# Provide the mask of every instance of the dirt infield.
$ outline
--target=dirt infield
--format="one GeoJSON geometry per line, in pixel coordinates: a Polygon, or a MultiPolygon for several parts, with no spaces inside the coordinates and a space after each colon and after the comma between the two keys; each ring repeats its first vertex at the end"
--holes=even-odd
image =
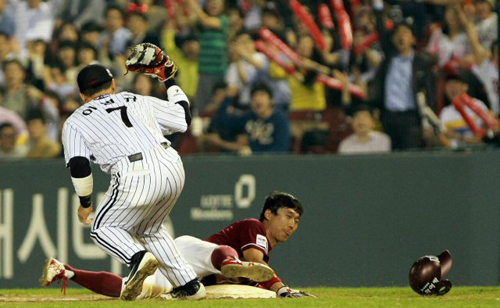
{"type": "Polygon", "coordinates": [[[0,294],[0,303],[11,303],[50,302],[69,302],[92,301],[112,301],[116,299],[112,298],[94,294],[74,294],[68,295],[60,294],[62,295],[35,294],[31,295],[27,294],[19,295],[21,294],[0,294]]]}
{"type": "MultiPolygon", "coordinates": [[[[51,294],[36,292],[32,294],[29,289],[16,292],[0,293],[0,305],[3,303],[12,303],[63,302],[89,302],[112,301],[117,300],[116,298],[112,298],[100,295],[81,289],[69,289],[66,295],[60,291],[59,293],[55,288],[46,289],[51,294]]],[[[220,285],[216,286],[207,286],[207,299],[240,299],[263,298],[271,298],[275,297],[275,293],[270,291],[248,286],[232,285],[220,285]]]]}

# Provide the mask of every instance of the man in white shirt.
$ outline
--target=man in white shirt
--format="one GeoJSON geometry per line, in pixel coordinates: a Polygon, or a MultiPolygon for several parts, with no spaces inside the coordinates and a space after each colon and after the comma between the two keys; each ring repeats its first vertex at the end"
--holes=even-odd
{"type": "Polygon", "coordinates": [[[352,123],[354,133],[341,141],[338,151],[341,154],[357,154],[378,153],[391,152],[391,140],[389,136],[382,132],[374,131],[374,120],[372,112],[368,106],[360,105],[354,112],[352,123]]]}

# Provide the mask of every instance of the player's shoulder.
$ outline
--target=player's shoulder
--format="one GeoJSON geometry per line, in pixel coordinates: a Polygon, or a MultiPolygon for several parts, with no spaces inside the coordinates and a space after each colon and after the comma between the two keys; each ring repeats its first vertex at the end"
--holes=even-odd
{"type": "Polygon", "coordinates": [[[244,228],[250,228],[261,229],[265,229],[263,223],[257,219],[253,218],[247,218],[249,219],[245,219],[235,222],[235,225],[237,225],[244,228]]]}
{"type": "Polygon", "coordinates": [[[111,95],[112,99],[114,99],[118,101],[135,102],[144,98],[144,96],[134,93],[126,91],[124,91],[117,93],[111,95]]]}

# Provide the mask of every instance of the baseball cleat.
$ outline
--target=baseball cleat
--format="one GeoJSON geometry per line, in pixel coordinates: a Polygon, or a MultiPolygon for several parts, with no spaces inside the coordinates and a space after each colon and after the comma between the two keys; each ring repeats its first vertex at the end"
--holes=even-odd
{"type": "Polygon", "coordinates": [[[65,269],[64,264],[54,258],[50,257],[47,258],[43,267],[41,279],[40,277],[39,281],[42,286],[48,286],[57,281],[63,280],[63,289],[65,294],[67,282],[68,279],[65,275],[66,270],[65,269]]]}
{"type": "Polygon", "coordinates": [[[160,298],[164,300],[198,300],[202,299],[206,297],[206,291],[204,285],[196,278],[195,278],[183,286],[178,287],[173,289],[171,292],[160,295],[160,298]]]}
{"type": "Polygon", "coordinates": [[[264,264],[260,263],[252,262],[248,262],[232,259],[226,259],[222,264],[221,271],[222,275],[228,278],[235,278],[244,277],[256,282],[262,282],[271,280],[275,274],[273,270],[268,266],[264,264]]]}
{"type": "Polygon", "coordinates": [[[139,262],[134,263],[129,274],[124,280],[124,284],[122,288],[122,292],[120,298],[123,300],[131,301],[136,299],[142,291],[143,284],[145,279],[149,276],[153,275],[157,269],[159,264],[156,258],[149,252],[145,252],[139,262]]]}

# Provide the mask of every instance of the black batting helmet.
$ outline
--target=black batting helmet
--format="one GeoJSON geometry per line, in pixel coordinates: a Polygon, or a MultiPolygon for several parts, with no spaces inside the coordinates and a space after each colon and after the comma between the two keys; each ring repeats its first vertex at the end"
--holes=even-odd
{"type": "Polygon", "coordinates": [[[451,290],[452,285],[449,280],[443,280],[450,270],[452,265],[452,258],[450,252],[447,250],[437,256],[427,255],[419,258],[412,266],[409,275],[409,282],[412,289],[417,293],[421,295],[443,295],[447,293],[451,290]]]}

